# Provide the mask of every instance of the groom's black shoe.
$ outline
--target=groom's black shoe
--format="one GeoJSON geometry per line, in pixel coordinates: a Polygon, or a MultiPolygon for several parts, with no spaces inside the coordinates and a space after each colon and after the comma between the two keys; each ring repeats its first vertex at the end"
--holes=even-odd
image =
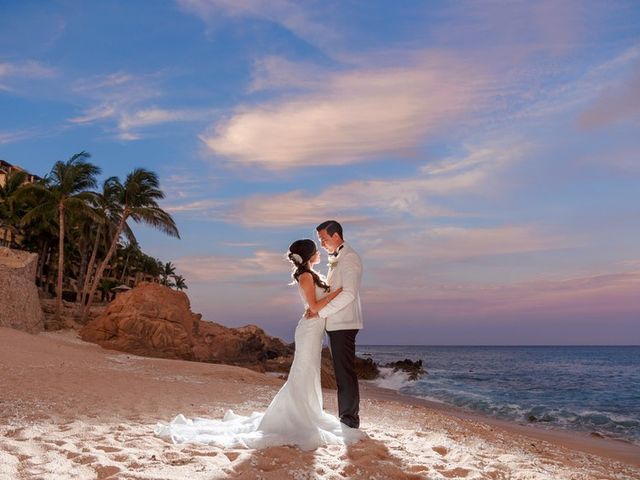
{"type": "Polygon", "coordinates": [[[351,428],[358,429],[359,427],[359,423],[358,419],[354,419],[344,417],[340,419],[340,422],[351,428]]]}

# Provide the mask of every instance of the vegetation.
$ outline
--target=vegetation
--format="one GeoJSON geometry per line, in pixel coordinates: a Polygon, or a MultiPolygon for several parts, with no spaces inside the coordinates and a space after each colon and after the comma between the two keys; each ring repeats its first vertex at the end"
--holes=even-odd
{"type": "Polygon", "coordinates": [[[157,202],[165,197],[156,174],[140,167],[129,173],[123,183],[115,176],[104,181],[100,190],[96,191],[100,168],[89,162],[90,154],[84,151],[72,156],[69,160],[56,162],[48,176],[34,183],[28,183],[25,172],[12,170],[6,175],[4,185],[0,185],[0,226],[4,231],[0,244],[32,251],[39,254],[37,281],[41,289],[57,296],[57,317],[61,313],[63,296],[77,301],[79,314],[84,321],[96,294],[100,290],[102,299],[111,297],[114,287],[133,286],[142,280],[155,281],[179,290],[187,289],[185,278],[176,274],[175,266],[147,255],[142,251],[130,226],[130,221],[146,224],[168,235],[179,238],[178,228],[170,214],[161,209],[157,202]]]}

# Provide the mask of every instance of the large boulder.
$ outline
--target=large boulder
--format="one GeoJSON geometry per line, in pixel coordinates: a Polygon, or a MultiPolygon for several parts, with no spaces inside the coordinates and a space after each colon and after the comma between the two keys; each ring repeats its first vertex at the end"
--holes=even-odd
{"type": "Polygon", "coordinates": [[[137,287],[118,295],[101,316],[87,323],[79,333],[83,340],[99,344],[103,347],[132,353],[136,355],[193,360],[191,340],[194,324],[199,321],[199,316],[190,311],[189,299],[185,294],[154,283],[142,283],[137,287]]]}
{"type": "Polygon", "coordinates": [[[35,279],[37,267],[37,254],[19,250],[15,250],[0,246],[0,326],[13,328],[31,333],[36,333],[44,329],[44,318],[38,295],[38,290],[35,284],[35,279]]]}

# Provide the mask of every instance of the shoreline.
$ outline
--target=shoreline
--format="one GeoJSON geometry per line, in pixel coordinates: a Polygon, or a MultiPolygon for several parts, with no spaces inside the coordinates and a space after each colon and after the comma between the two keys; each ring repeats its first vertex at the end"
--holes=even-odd
{"type": "MultiPolygon", "coordinates": [[[[57,479],[204,480],[227,478],[276,480],[287,478],[334,480],[348,479],[433,479],[464,478],[471,480],[573,480],[577,478],[607,480],[628,480],[640,477],[640,450],[631,448],[603,439],[589,439],[572,432],[558,434],[489,418],[362,383],[361,412],[364,440],[350,446],[328,445],[309,453],[284,445],[263,450],[225,449],[211,445],[173,444],[154,436],[153,429],[157,422],[167,422],[180,413],[188,417],[221,418],[228,408],[243,416],[265,409],[284,381],[249,369],[225,365],[135,356],[82,341],[74,331],[50,332],[34,335],[0,327],[0,472],[0,479],[37,478],[57,479]]],[[[335,390],[323,390],[325,412],[337,413],[335,390]]]]}
{"type": "Polygon", "coordinates": [[[395,390],[376,386],[369,381],[359,383],[365,386],[364,390],[372,399],[402,403],[408,405],[421,406],[433,410],[440,411],[447,415],[454,416],[459,419],[485,423],[518,434],[564,446],[586,453],[598,455],[635,466],[640,467],[640,445],[626,440],[607,437],[594,437],[589,433],[552,426],[545,427],[525,424],[498,418],[479,412],[464,409],[457,406],[409,395],[404,395],[395,390]]]}

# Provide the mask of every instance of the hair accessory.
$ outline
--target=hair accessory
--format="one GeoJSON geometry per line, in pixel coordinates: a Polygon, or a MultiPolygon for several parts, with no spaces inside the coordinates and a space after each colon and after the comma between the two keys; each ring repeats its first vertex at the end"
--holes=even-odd
{"type": "Polygon", "coordinates": [[[299,254],[293,253],[289,253],[289,258],[297,264],[301,264],[303,263],[303,259],[302,258],[299,254]]]}

